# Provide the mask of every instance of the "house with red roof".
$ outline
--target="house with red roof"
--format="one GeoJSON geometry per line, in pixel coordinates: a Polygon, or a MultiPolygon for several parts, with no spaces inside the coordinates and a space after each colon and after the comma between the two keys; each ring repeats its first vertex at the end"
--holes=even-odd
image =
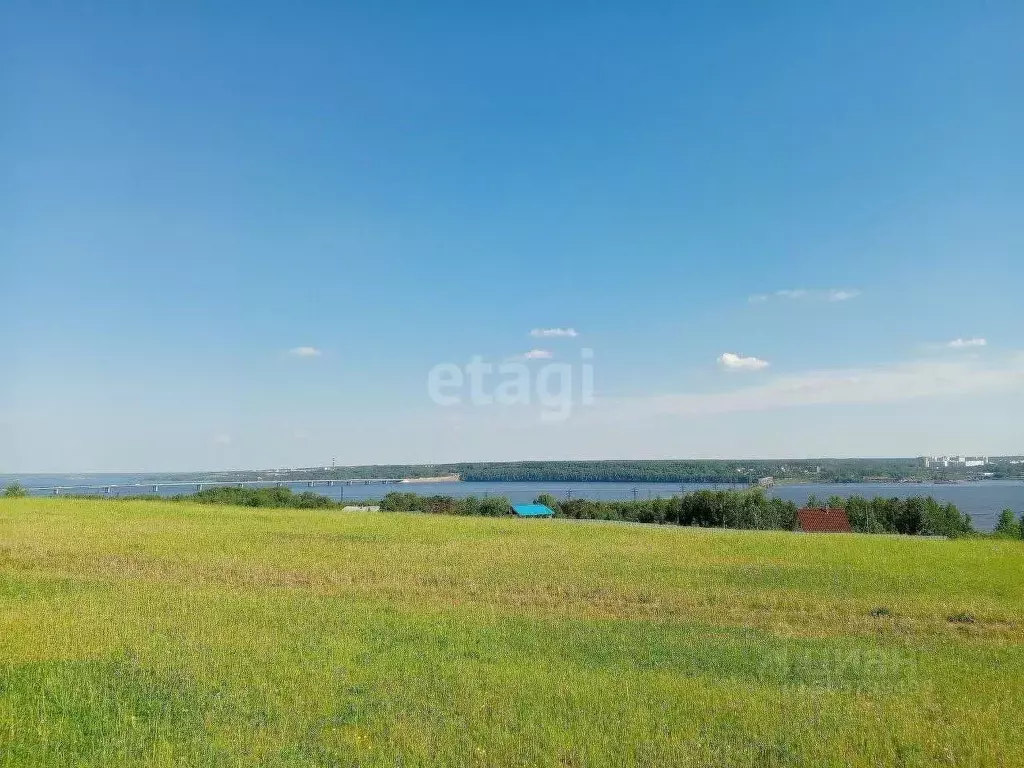
{"type": "Polygon", "coordinates": [[[797,513],[795,530],[800,532],[815,533],[841,533],[852,532],[848,517],[844,509],[840,508],[809,507],[800,509],[797,513]]]}

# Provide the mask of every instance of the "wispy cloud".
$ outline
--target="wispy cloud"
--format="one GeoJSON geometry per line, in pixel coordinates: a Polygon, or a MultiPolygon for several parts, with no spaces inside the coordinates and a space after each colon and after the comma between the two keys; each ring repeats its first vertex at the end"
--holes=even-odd
{"type": "Polygon", "coordinates": [[[855,289],[832,289],[827,292],[827,301],[836,302],[846,301],[855,298],[860,295],[860,291],[855,289]]]}
{"type": "Polygon", "coordinates": [[[987,339],[975,337],[967,339],[961,338],[954,339],[945,344],[949,348],[957,349],[983,347],[987,345],[987,339]]]}
{"type": "Polygon", "coordinates": [[[523,354],[521,358],[529,360],[546,359],[550,359],[554,356],[550,351],[538,349],[533,349],[523,354]]]}
{"type": "Polygon", "coordinates": [[[611,403],[624,415],[665,414],[691,415],[770,410],[811,405],[838,404],[888,403],[928,397],[980,395],[1011,392],[1024,392],[1024,355],[1019,353],[986,365],[976,360],[944,361],[917,361],[866,368],[821,370],[775,377],[763,383],[723,392],[666,394],[657,396],[619,399],[611,403]]]}
{"type": "Polygon", "coordinates": [[[289,350],[289,354],[293,356],[307,358],[314,357],[318,357],[322,355],[322,353],[320,349],[310,346],[299,346],[289,350]]]}
{"type": "Polygon", "coordinates": [[[766,302],[772,299],[807,300],[841,302],[855,298],[860,295],[860,291],[856,289],[846,288],[818,289],[813,290],[800,288],[794,289],[780,289],[771,294],[762,293],[749,296],[747,300],[751,303],[759,303],[766,302]]]}
{"type": "Polygon", "coordinates": [[[530,335],[534,337],[547,338],[567,337],[572,338],[579,336],[577,331],[573,328],[536,328],[530,331],[530,335]]]}
{"type": "Polygon", "coordinates": [[[763,369],[769,366],[769,362],[753,357],[746,357],[735,353],[725,352],[717,360],[722,366],[728,369],[750,371],[763,369]]]}
{"type": "Polygon", "coordinates": [[[217,445],[230,445],[232,441],[232,437],[228,434],[224,433],[220,433],[213,436],[212,442],[217,445]]]}

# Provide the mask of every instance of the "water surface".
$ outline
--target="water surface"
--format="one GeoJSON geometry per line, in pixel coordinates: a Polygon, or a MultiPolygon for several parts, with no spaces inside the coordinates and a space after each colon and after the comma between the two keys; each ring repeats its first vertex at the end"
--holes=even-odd
{"type": "MultiPolygon", "coordinates": [[[[556,482],[455,482],[384,484],[362,481],[345,484],[337,480],[332,487],[324,483],[286,482],[281,484],[297,492],[310,490],[337,500],[366,501],[378,500],[387,492],[396,491],[463,496],[505,496],[515,503],[530,502],[543,492],[560,499],[585,498],[600,500],[620,500],[670,497],[679,493],[705,489],[720,489],[746,487],[726,484],[711,484],[556,482]]],[[[846,498],[851,495],[897,497],[930,495],[942,502],[952,502],[962,511],[971,515],[975,526],[981,530],[992,530],[1002,509],[1011,508],[1018,516],[1024,509],[1024,481],[990,481],[949,484],[915,483],[804,484],[779,486],[769,490],[769,494],[803,505],[812,494],[823,500],[834,494],[846,498]]],[[[153,474],[50,474],[44,475],[0,475],[0,485],[16,479],[36,494],[53,492],[34,489],[64,486],[63,493],[93,493],[105,495],[107,485],[113,486],[108,494],[124,496],[155,493],[164,496],[195,492],[197,486],[160,484],[154,492],[153,474]],[[99,486],[87,489],[80,486],[99,486]]]]}

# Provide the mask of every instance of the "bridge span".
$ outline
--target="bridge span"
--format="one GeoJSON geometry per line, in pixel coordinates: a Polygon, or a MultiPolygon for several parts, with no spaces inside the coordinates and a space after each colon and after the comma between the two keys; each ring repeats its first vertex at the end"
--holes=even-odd
{"type": "Polygon", "coordinates": [[[326,478],[310,478],[286,480],[266,480],[262,479],[238,481],[224,480],[180,480],[161,482],[124,483],[36,486],[26,486],[26,492],[37,495],[41,494],[58,495],[63,493],[112,494],[121,495],[123,490],[130,489],[141,494],[149,492],[156,494],[163,488],[180,488],[184,491],[198,492],[205,488],[220,487],[286,487],[290,488],[301,487],[307,488],[362,485],[378,485],[399,484],[405,482],[407,478],[364,478],[348,479],[326,478]]]}

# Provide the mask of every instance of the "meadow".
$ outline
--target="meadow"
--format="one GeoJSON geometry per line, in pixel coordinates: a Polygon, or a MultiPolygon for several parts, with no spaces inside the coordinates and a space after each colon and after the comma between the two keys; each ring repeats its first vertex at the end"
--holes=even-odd
{"type": "Polygon", "coordinates": [[[1024,765],[1024,543],[1020,541],[716,530],[595,522],[231,507],[180,502],[21,498],[0,500],[0,766],[713,766],[1024,765]]]}

